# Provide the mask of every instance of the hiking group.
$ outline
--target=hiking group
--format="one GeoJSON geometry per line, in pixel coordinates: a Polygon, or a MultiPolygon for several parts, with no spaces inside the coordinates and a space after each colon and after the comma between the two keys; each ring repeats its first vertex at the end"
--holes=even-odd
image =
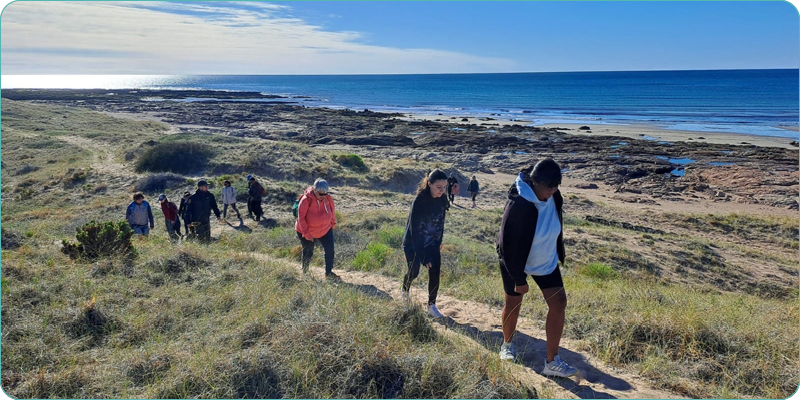
{"type": "MultiPolygon", "coordinates": [[[[577,374],[577,370],[559,357],[558,350],[564,326],[567,299],[559,266],[564,263],[565,255],[563,236],[563,199],[558,189],[562,179],[560,167],[550,158],[521,171],[510,187],[495,247],[499,258],[499,268],[505,294],[505,304],[501,314],[503,341],[500,350],[500,359],[513,361],[516,356],[513,339],[523,297],[530,290],[526,279],[530,276],[540,289],[548,308],[545,327],[547,346],[543,375],[567,377],[577,374]]],[[[449,177],[442,170],[430,170],[418,186],[407,221],[402,246],[407,265],[401,288],[403,301],[411,302],[410,287],[424,265],[428,272],[428,292],[427,311],[434,318],[444,317],[436,305],[440,279],[445,218],[460,191],[458,181],[452,172],[449,177]]],[[[336,225],[335,205],[326,180],[318,179],[295,202],[292,208],[295,219],[295,230],[302,247],[301,263],[303,272],[308,272],[316,242],[324,248],[325,278],[339,278],[334,272],[334,229],[336,225]]],[[[200,181],[194,195],[186,191],[178,208],[163,194],[159,197],[168,233],[173,240],[181,237],[179,217],[183,219],[187,236],[194,235],[204,242],[210,241],[210,217],[212,210],[219,222],[223,222],[213,194],[208,191],[208,182],[200,181]]],[[[141,193],[136,193],[125,215],[135,233],[146,236],[154,226],[152,211],[141,193]]],[[[266,192],[252,175],[248,175],[248,214],[258,222],[263,217],[262,200],[266,192]]],[[[237,192],[226,180],[222,192],[224,218],[230,205],[241,222],[241,216],[236,206],[237,192]]],[[[479,185],[474,175],[467,186],[475,209],[479,185]]]]}

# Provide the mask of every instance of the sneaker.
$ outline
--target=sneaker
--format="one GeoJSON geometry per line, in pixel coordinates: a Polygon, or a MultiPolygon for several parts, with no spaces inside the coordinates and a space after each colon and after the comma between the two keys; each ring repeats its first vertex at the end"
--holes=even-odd
{"type": "Polygon", "coordinates": [[[410,294],[409,291],[406,291],[401,289],[401,298],[403,302],[407,304],[411,302],[410,294]]]}
{"type": "Polygon", "coordinates": [[[548,362],[545,358],[545,365],[543,369],[542,374],[546,376],[555,376],[565,378],[575,375],[579,372],[577,369],[571,366],[561,359],[559,355],[555,355],[553,362],[548,362]]]}
{"type": "Polygon", "coordinates": [[[515,357],[515,351],[513,343],[509,342],[508,343],[504,342],[501,346],[499,354],[501,360],[508,360],[513,361],[515,357]]]}
{"type": "Polygon", "coordinates": [[[437,318],[442,318],[445,316],[444,315],[440,313],[435,304],[430,304],[428,307],[428,312],[432,317],[437,318]]]}

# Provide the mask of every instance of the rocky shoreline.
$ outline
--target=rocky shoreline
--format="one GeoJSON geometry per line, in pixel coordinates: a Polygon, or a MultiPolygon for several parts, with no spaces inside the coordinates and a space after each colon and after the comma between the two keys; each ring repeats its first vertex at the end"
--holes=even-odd
{"type": "Polygon", "coordinates": [[[2,99],[80,107],[108,113],[127,113],[168,123],[180,131],[295,142],[316,146],[332,146],[349,148],[366,158],[427,160],[452,164],[464,173],[514,173],[522,167],[545,157],[555,158],[564,170],[564,177],[583,181],[588,189],[593,182],[612,186],[616,192],[629,194],[628,201],[646,203],[695,199],[765,205],[798,210],[798,153],[796,149],[689,142],[670,142],[609,136],[583,136],[570,134],[567,129],[494,124],[491,120],[469,123],[405,120],[401,114],[305,107],[300,99],[255,93],[196,90],[186,91],[164,90],[27,90],[2,90],[2,99]]]}

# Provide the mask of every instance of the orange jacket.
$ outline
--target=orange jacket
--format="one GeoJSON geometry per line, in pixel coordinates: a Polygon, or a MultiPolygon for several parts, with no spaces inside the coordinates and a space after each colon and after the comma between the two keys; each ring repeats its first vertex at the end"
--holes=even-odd
{"type": "Polygon", "coordinates": [[[309,187],[305,192],[300,201],[298,209],[298,217],[295,228],[305,239],[310,240],[323,237],[331,229],[336,226],[335,207],[333,200],[330,194],[324,196],[318,197],[313,187],[309,187]]]}

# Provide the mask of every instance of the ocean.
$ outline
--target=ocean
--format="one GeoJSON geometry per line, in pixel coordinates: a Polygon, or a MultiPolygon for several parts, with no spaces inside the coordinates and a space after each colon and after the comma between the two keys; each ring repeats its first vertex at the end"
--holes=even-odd
{"type": "Polygon", "coordinates": [[[653,125],[668,129],[797,137],[797,132],[780,127],[798,127],[799,89],[798,69],[766,70],[655,71],[475,74],[389,75],[294,75],[290,76],[264,75],[231,76],[223,75],[195,76],[135,76],[3,75],[0,87],[9,88],[203,89],[260,92],[287,96],[298,103],[313,106],[456,116],[489,116],[522,119],[537,125],[548,123],[638,124],[653,125]]]}

